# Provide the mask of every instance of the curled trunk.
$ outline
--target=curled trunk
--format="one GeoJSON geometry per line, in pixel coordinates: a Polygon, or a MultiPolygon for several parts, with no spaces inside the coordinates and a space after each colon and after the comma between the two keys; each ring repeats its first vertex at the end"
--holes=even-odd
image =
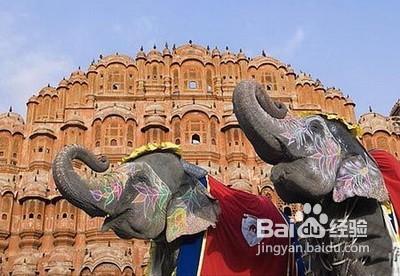
{"type": "Polygon", "coordinates": [[[284,156],[284,149],[281,143],[277,138],[278,135],[284,131],[279,123],[279,119],[282,119],[286,116],[287,110],[286,106],[280,103],[274,102],[266,93],[261,85],[254,81],[243,81],[237,85],[234,91],[233,98],[234,111],[241,128],[254,147],[258,155],[265,161],[271,164],[275,164],[282,160],[284,156]]]}
{"type": "Polygon", "coordinates": [[[109,166],[108,160],[104,157],[99,158],[81,146],[79,145],[71,145],[66,147],[60,152],[57,155],[53,163],[52,171],[56,186],[62,195],[71,203],[78,208],[82,209],[92,217],[100,216],[102,217],[107,215],[106,211],[95,201],[89,191],[87,181],[81,178],[74,170],[72,162],[74,159],[79,160],[86,164],[91,169],[97,172],[103,172],[107,170],[109,166]]]}

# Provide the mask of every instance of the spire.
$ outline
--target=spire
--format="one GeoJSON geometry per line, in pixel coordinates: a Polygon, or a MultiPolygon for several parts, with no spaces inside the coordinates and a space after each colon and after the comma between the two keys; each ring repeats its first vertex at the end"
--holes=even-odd
{"type": "Polygon", "coordinates": [[[11,105],[9,108],[9,112],[13,112],[13,109],[11,105]]]}
{"type": "Polygon", "coordinates": [[[192,45],[192,40],[189,40],[189,44],[192,45]]]}
{"type": "Polygon", "coordinates": [[[372,112],[372,108],[373,107],[369,106],[369,112],[372,112]]]}
{"type": "Polygon", "coordinates": [[[156,44],[154,44],[153,47],[154,50],[157,49],[156,44]]]}
{"type": "Polygon", "coordinates": [[[208,44],[206,48],[207,50],[208,52],[210,50],[210,46],[208,44]]]}
{"type": "Polygon", "coordinates": [[[143,44],[140,48],[140,51],[143,51],[144,47],[143,49],[143,44]]]}
{"type": "Polygon", "coordinates": [[[266,57],[266,54],[264,50],[262,50],[262,56],[265,57],[266,57]]]}
{"type": "Polygon", "coordinates": [[[165,42],[165,48],[168,49],[168,44],[169,43],[165,42]]]}

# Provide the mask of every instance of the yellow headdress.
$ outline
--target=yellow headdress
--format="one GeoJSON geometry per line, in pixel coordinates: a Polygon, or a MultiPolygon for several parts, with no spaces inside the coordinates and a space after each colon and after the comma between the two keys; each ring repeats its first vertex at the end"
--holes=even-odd
{"type": "Polygon", "coordinates": [[[160,143],[150,143],[134,149],[130,155],[122,159],[122,163],[127,163],[125,162],[131,161],[141,156],[152,152],[161,151],[166,151],[171,152],[179,156],[183,155],[182,154],[182,151],[180,146],[170,142],[164,142],[160,143]]]}
{"type": "Polygon", "coordinates": [[[344,124],[349,131],[350,131],[353,136],[357,137],[361,137],[363,132],[362,127],[358,124],[352,124],[348,123],[345,119],[337,115],[333,114],[322,113],[316,112],[302,112],[298,115],[300,115],[300,117],[304,117],[312,115],[319,115],[324,117],[329,120],[335,120],[339,121],[344,124]]]}

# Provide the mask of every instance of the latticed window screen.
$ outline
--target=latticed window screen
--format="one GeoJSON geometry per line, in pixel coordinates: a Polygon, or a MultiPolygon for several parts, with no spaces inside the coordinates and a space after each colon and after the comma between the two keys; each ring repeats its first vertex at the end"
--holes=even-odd
{"type": "Polygon", "coordinates": [[[210,69],[208,69],[206,75],[206,77],[207,91],[210,92],[214,89],[213,88],[212,73],[210,69]]]}
{"type": "Polygon", "coordinates": [[[216,135],[216,125],[215,118],[212,118],[211,124],[210,125],[210,129],[211,143],[212,145],[216,145],[217,138],[216,135]]]}
{"type": "Polygon", "coordinates": [[[107,124],[105,134],[105,145],[108,146],[121,146],[123,143],[123,128],[122,119],[116,118],[110,118],[107,124]],[[110,142],[114,141],[113,142],[113,143],[110,142]]]}
{"type": "Polygon", "coordinates": [[[127,143],[131,142],[132,144],[134,140],[134,129],[133,125],[129,125],[127,129],[127,143]]]}
{"type": "Polygon", "coordinates": [[[95,139],[96,143],[101,140],[101,125],[97,124],[95,127],[95,139]]]}
{"type": "Polygon", "coordinates": [[[4,156],[6,151],[8,150],[9,140],[7,137],[0,137],[0,153],[1,151],[0,157],[3,157],[4,156]]]}
{"type": "Polygon", "coordinates": [[[173,86],[174,88],[178,88],[179,86],[179,80],[178,71],[176,68],[173,72],[173,86]]]}
{"type": "Polygon", "coordinates": [[[124,77],[120,71],[113,71],[109,73],[107,83],[107,89],[110,91],[119,91],[124,89],[124,77]]]}
{"type": "Polygon", "coordinates": [[[261,73],[261,83],[265,85],[267,88],[267,90],[277,90],[276,78],[274,74],[267,72],[263,72],[265,73],[261,73]]]}
{"type": "Polygon", "coordinates": [[[195,67],[189,67],[184,70],[183,79],[184,77],[184,85],[185,89],[193,89],[197,90],[202,88],[202,83],[201,74],[197,68],[195,67]]]}
{"type": "Polygon", "coordinates": [[[186,126],[185,135],[186,144],[187,143],[191,143],[192,136],[196,134],[199,135],[200,139],[200,143],[207,143],[207,132],[206,125],[203,121],[197,120],[192,120],[194,121],[189,121],[186,126]]]}

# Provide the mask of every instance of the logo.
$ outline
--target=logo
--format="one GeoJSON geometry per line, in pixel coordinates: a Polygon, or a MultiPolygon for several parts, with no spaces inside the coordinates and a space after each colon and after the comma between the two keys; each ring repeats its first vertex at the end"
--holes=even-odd
{"type": "Polygon", "coordinates": [[[264,237],[258,237],[257,232],[257,221],[260,220],[256,217],[248,214],[244,214],[242,220],[241,228],[242,234],[249,246],[252,247],[260,243],[263,238],[264,237]]]}
{"type": "Polygon", "coordinates": [[[316,238],[320,238],[324,237],[326,233],[326,228],[322,225],[327,224],[328,220],[328,216],[324,213],[322,213],[322,207],[320,204],[316,204],[312,207],[310,203],[306,203],[303,207],[303,213],[306,215],[311,215],[299,226],[298,230],[298,234],[300,238],[309,238],[311,237],[316,238]]]}

